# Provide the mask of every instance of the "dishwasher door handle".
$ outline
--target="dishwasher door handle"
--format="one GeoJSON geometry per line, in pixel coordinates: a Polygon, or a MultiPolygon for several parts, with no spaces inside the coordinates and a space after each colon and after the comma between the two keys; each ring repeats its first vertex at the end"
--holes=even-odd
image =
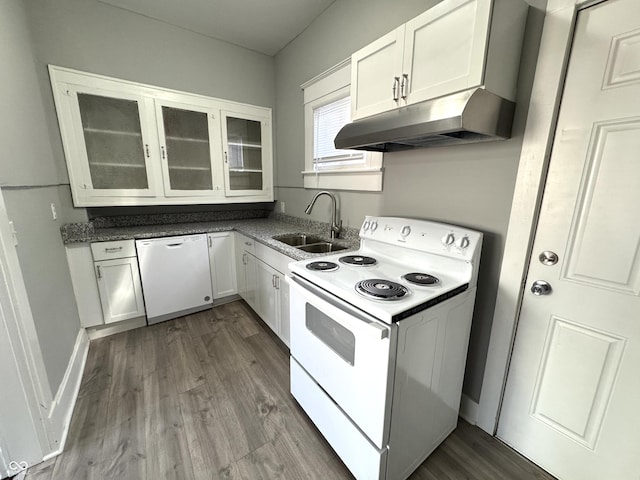
{"type": "Polygon", "coordinates": [[[184,245],[184,242],[180,242],[182,243],[175,243],[164,245],[168,248],[176,248],[181,246],[184,245]]]}

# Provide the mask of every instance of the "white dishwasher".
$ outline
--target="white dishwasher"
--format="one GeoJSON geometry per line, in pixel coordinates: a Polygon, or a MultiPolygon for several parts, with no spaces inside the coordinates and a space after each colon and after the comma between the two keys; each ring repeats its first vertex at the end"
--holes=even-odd
{"type": "Polygon", "coordinates": [[[211,308],[213,303],[207,239],[206,234],[193,235],[137,240],[136,245],[148,324],[153,324],[206,309],[211,308]]]}

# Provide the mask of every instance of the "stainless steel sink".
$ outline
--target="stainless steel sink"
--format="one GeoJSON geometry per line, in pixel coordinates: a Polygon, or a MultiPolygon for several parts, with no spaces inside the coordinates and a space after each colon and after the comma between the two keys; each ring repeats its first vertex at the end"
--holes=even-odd
{"type": "Polygon", "coordinates": [[[319,242],[300,246],[296,247],[300,250],[311,253],[326,253],[338,251],[347,249],[347,247],[330,242],[326,242],[322,241],[324,242],[319,242]]]}
{"type": "Polygon", "coordinates": [[[324,242],[322,238],[315,236],[301,233],[299,234],[288,234],[276,236],[272,237],[273,239],[294,247],[297,247],[310,244],[314,244],[324,242]]]}

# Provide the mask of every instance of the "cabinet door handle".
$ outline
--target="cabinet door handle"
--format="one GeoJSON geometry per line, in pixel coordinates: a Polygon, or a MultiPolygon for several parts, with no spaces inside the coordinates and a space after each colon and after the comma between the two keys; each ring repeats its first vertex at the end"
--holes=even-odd
{"type": "Polygon", "coordinates": [[[224,160],[226,165],[228,162],[227,153],[225,150],[224,154],[224,158],[225,158],[224,160]]]}
{"type": "Polygon", "coordinates": [[[96,271],[97,277],[98,279],[102,279],[102,274],[100,265],[96,265],[96,271]]]}
{"type": "Polygon", "coordinates": [[[165,151],[165,147],[163,145],[161,148],[161,153],[162,159],[165,159],[166,157],[165,151]]]}
{"type": "Polygon", "coordinates": [[[243,253],[242,260],[243,265],[247,265],[247,254],[245,253],[243,253]]]}
{"type": "Polygon", "coordinates": [[[397,102],[399,99],[398,95],[400,94],[400,77],[395,76],[397,77],[394,77],[394,81],[392,89],[393,95],[393,100],[397,102]]]}
{"type": "Polygon", "coordinates": [[[150,158],[150,154],[149,145],[147,144],[145,144],[145,150],[147,159],[148,158],[150,158]]]}
{"type": "Polygon", "coordinates": [[[408,74],[404,73],[403,72],[402,78],[402,82],[400,88],[401,94],[401,98],[405,101],[407,97],[408,85],[408,74]]]}
{"type": "Polygon", "coordinates": [[[276,276],[274,275],[272,275],[272,286],[275,290],[276,286],[276,276]]]}
{"type": "Polygon", "coordinates": [[[212,237],[209,236],[208,239],[209,248],[212,248],[212,237]]]}
{"type": "Polygon", "coordinates": [[[275,278],[275,286],[276,290],[279,290],[280,288],[280,277],[276,275],[275,278]]]}

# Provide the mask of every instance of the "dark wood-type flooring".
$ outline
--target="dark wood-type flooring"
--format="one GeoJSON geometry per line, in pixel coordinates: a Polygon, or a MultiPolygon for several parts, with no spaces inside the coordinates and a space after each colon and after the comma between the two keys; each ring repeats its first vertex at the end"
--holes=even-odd
{"type": "MultiPolygon", "coordinates": [[[[64,452],[60,456],[30,469],[27,480],[144,479],[154,480],[223,479],[349,480],[353,478],[289,393],[288,352],[241,300],[207,311],[160,324],[92,341],[64,452]]],[[[457,429],[411,476],[410,480],[483,479],[549,479],[553,478],[489,435],[461,420],[457,429]]]]}

